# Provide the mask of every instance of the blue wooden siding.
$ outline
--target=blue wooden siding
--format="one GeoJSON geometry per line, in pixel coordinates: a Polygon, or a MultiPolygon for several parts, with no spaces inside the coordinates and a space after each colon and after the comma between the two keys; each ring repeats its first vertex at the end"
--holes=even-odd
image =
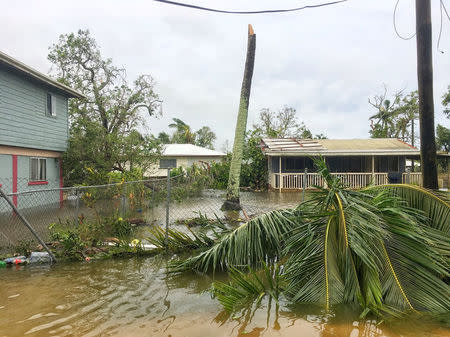
{"type": "MultiPolygon", "coordinates": [[[[61,162],[59,158],[46,158],[46,178],[47,184],[39,185],[29,185],[30,179],[30,156],[17,156],[17,192],[19,192],[17,199],[19,209],[24,209],[38,207],[53,204],[59,206],[59,191],[48,191],[29,194],[20,194],[20,192],[44,190],[54,188],[59,188],[59,166],[61,162]]],[[[2,184],[2,189],[7,193],[13,193],[13,178],[12,155],[4,155],[0,154],[0,184],[2,184]]],[[[10,210],[3,204],[0,204],[0,213],[10,210]]]]}
{"type": "Polygon", "coordinates": [[[0,67],[0,145],[6,145],[63,152],[67,149],[68,129],[68,108],[67,97],[57,93],[46,87],[31,81],[11,71],[0,67]],[[56,117],[50,116],[46,113],[46,103],[47,93],[53,94],[56,98],[56,117]]]}

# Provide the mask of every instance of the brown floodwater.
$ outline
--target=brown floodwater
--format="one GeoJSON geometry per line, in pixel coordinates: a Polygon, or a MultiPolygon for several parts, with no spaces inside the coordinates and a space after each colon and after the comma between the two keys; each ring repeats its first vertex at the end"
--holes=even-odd
{"type": "Polygon", "coordinates": [[[0,336],[181,336],[204,337],[215,336],[324,336],[372,337],[390,336],[450,336],[450,331],[442,325],[411,320],[388,325],[384,324],[377,325],[374,321],[357,319],[357,315],[344,307],[336,310],[334,314],[325,314],[321,308],[306,306],[291,307],[266,301],[258,308],[249,308],[229,316],[225,313],[216,299],[211,298],[209,291],[212,279],[208,276],[193,274],[167,276],[165,272],[166,260],[160,257],[100,261],[87,263],[62,263],[51,266],[0,268],[0,336]]]}

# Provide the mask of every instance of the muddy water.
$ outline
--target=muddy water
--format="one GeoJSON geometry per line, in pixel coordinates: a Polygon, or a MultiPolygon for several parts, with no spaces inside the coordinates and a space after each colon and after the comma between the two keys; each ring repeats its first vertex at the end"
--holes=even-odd
{"type": "Polygon", "coordinates": [[[0,269],[0,336],[191,336],[195,337],[224,336],[368,336],[450,336],[449,330],[436,324],[411,322],[400,322],[394,326],[377,325],[369,321],[358,321],[352,313],[347,313],[343,310],[337,310],[335,315],[325,315],[320,308],[304,307],[293,308],[266,302],[257,310],[247,310],[229,317],[223,312],[220,305],[208,292],[211,282],[209,277],[200,275],[166,276],[164,258],[148,258],[112,260],[88,263],[62,263],[49,267],[0,269]]]}
{"type": "MultiPolygon", "coordinates": [[[[170,221],[172,224],[183,220],[199,216],[199,212],[210,219],[221,218],[229,216],[235,216],[243,218],[245,217],[244,213],[232,215],[221,211],[221,208],[225,199],[225,192],[217,190],[204,190],[199,196],[191,197],[183,201],[172,200],[170,207],[170,221]]],[[[302,199],[302,192],[290,192],[280,193],[276,191],[250,192],[244,191],[240,193],[241,204],[247,215],[251,216],[282,208],[290,208],[294,207],[300,203],[302,199]]],[[[136,217],[143,217],[147,223],[154,224],[164,224],[166,217],[166,204],[163,202],[157,206],[151,207],[136,217]]]]}

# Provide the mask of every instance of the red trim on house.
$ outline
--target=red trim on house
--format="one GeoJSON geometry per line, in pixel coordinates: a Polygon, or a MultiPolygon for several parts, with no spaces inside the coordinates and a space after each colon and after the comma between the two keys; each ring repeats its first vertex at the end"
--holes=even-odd
{"type": "Polygon", "coordinates": [[[60,191],[60,207],[64,206],[63,205],[63,191],[62,189],[64,185],[63,176],[63,165],[62,158],[60,158],[59,161],[59,187],[61,188],[60,191]]]}
{"type": "Polygon", "coordinates": [[[30,181],[29,183],[28,181],[28,185],[48,185],[48,181],[30,181]]]}
{"type": "Polygon", "coordinates": [[[407,145],[412,148],[417,150],[418,149],[414,146],[413,146],[410,144],[400,139],[396,139],[399,141],[407,145]]]}
{"type": "MultiPolygon", "coordinates": [[[[17,155],[12,155],[12,191],[13,193],[17,193],[17,189],[18,173],[18,164],[17,155]]],[[[14,194],[13,197],[13,203],[17,208],[18,203],[18,199],[16,194],[14,194]]]]}

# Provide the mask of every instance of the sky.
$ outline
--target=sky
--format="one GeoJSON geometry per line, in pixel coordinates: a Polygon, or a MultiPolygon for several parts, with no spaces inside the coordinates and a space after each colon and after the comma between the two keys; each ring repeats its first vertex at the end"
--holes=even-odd
{"type": "MultiPolygon", "coordinates": [[[[147,132],[155,134],[169,130],[168,125],[174,117],[182,119],[195,130],[207,124],[217,134],[216,149],[224,149],[224,143],[232,144],[238,108],[247,44],[247,24],[252,23],[256,35],[256,57],[249,108],[248,126],[253,125],[262,107],[277,110],[286,105],[295,108],[298,116],[314,134],[324,133],[329,138],[368,138],[369,127],[368,118],[376,112],[367,99],[383,92],[383,84],[387,86],[390,94],[400,89],[408,92],[417,89],[416,58],[416,38],[406,41],[396,36],[393,25],[394,0],[351,0],[337,5],[281,14],[235,15],[205,12],[161,3],[150,0],[89,0],[65,1],[41,0],[37,1],[9,1],[0,13],[0,50],[44,73],[49,73],[51,66],[47,59],[48,47],[57,42],[60,34],[75,32],[79,29],[89,29],[100,47],[103,56],[112,58],[115,65],[126,68],[130,82],[141,74],[150,74],[156,82],[155,90],[162,101],[162,118],[147,117],[147,132]]],[[[440,46],[442,53],[436,48],[440,22],[439,1],[432,2],[435,122],[450,128],[450,120],[443,116],[442,96],[450,84],[450,21],[444,18],[440,46]]],[[[187,3],[227,10],[257,10],[289,8],[321,3],[317,0],[304,1],[298,0],[229,0],[225,1],[181,0],[187,3]]],[[[400,0],[397,13],[397,28],[402,35],[409,36],[415,31],[414,1],[400,0]]],[[[450,0],[443,1],[450,11],[450,0]]]]}

